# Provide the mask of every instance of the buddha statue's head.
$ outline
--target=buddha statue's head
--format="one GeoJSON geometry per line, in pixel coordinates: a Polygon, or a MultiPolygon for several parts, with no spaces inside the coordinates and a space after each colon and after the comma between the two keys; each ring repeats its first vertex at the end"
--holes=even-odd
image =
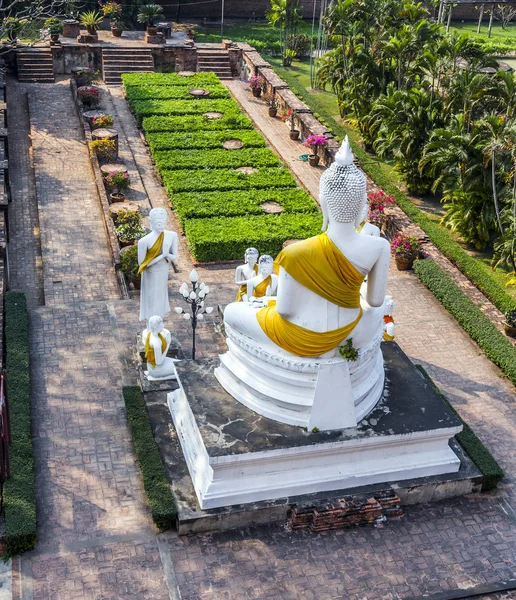
{"type": "Polygon", "coordinates": [[[246,249],[244,258],[245,262],[246,263],[250,265],[252,268],[258,261],[259,253],[257,249],[252,247],[246,249]]]}
{"type": "Polygon", "coordinates": [[[159,316],[153,316],[149,318],[148,325],[149,329],[154,335],[158,335],[164,328],[163,319],[159,316]]]}
{"type": "Polygon", "coordinates": [[[259,269],[259,273],[266,276],[270,275],[273,271],[273,260],[272,256],[268,255],[262,255],[259,259],[258,267],[259,269]]]}
{"type": "Polygon", "coordinates": [[[335,162],[322,174],[320,182],[320,202],[323,214],[323,230],[327,229],[329,223],[333,221],[339,223],[353,223],[355,227],[359,226],[364,207],[367,203],[366,186],[365,176],[353,163],[354,158],[347,135],[335,158],[335,162]]]}
{"type": "Polygon", "coordinates": [[[167,219],[167,213],[165,209],[161,208],[154,208],[150,211],[149,216],[150,224],[153,231],[160,233],[164,231],[166,227],[167,219]]]}

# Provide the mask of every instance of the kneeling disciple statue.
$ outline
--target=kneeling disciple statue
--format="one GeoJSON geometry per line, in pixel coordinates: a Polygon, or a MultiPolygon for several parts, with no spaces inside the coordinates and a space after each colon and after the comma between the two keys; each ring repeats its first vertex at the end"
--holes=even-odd
{"type": "Polygon", "coordinates": [[[235,283],[239,285],[239,289],[236,298],[235,302],[247,301],[247,284],[249,280],[255,277],[258,273],[258,259],[259,253],[257,249],[251,247],[246,250],[244,259],[246,263],[237,267],[235,273],[235,283]]]}
{"type": "Polygon", "coordinates": [[[147,323],[147,327],[143,334],[145,338],[150,317],[157,315],[163,319],[170,310],[168,294],[168,278],[170,266],[177,258],[178,252],[178,235],[174,232],[165,230],[167,219],[167,213],[165,209],[155,208],[150,211],[149,216],[152,231],[138,241],[138,251],[139,273],[141,277],[140,306],[140,321],[145,320],[147,323]]]}
{"type": "Polygon", "coordinates": [[[278,278],[277,275],[273,273],[273,265],[274,261],[272,257],[268,255],[262,255],[259,260],[258,271],[258,275],[247,282],[247,296],[250,303],[257,299],[268,297],[276,295],[278,278]]]}
{"type": "Polygon", "coordinates": [[[167,353],[171,342],[171,333],[164,327],[162,318],[158,316],[151,316],[148,321],[148,330],[144,340],[145,348],[145,355],[147,363],[147,369],[144,373],[149,381],[156,381],[170,379],[175,377],[174,362],[172,358],[167,357],[167,353]]]}
{"type": "MultiPolygon", "coordinates": [[[[391,248],[386,240],[374,235],[364,235],[355,230],[360,226],[367,202],[365,176],[353,163],[353,155],[347,137],[336,156],[335,162],[322,175],[320,185],[320,202],[323,213],[323,233],[315,237],[291,244],[279,253],[274,263],[278,276],[276,301],[260,309],[251,303],[232,303],[223,312],[229,352],[221,357],[221,365],[215,372],[223,387],[238,400],[259,413],[286,423],[330,429],[354,425],[372,409],[381,396],[384,382],[383,360],[380,347],[384,329],[384,305],[391,248]],[[359,352],[359,359],[352,363],[340,357],[338,349],[348,339],[359,352]],[[321,401],[328,418],[316,419],[321,401]],[[359,291],[367,275],[362,298],[359,291]]],[[[249,297],[256,296],[257,285],[248,284],[249,297]]]]}

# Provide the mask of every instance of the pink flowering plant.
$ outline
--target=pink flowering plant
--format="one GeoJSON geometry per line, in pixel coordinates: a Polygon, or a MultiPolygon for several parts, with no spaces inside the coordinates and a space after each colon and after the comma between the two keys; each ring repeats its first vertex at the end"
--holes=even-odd
{"type": "Polygon", "coordinates": [[[249,80],[249,85],[251,89],[251,90],[255,90],[262,89],[264,83],[264,79],[260,76],[252,76],[249,80]]]}
{"type": "Polygon", "coordinates": [[[398,232],[391,243],[391,251],[395,258],[410,260],[415,260],[421,254],[421,243],[415,238],[402,233],[398,232]]]}
{"type": "Polygon", "coordinates": [[[317,153],[317,148],[324,146],[327,142],[326,138],[322,135],[309,135],[304,142],[304,146],[311,149],[314,155],[317,153]]]}
{"type": "Polygon", "coordinates": [[[86,106],[97,106],[100,102],[100,91],[97,87],[93,86],[80,86],[77,91],[77,95],[80,101],[86,106]]]}
{"type": "Polygon", "coordinates": [[[367,220],[380,228],[385,224],[386,219],[385,208],[396,204],[395,198],[386,194],[382,189],[377,192],[368,194],[369,212],[367,220]]]}
{"type": "Polygon", "coordinates": [[[129,175],[127,171],[112,171],[104,176],[104,181],[107,186],[112,189],[115,189],[118,194],[122,193],[128,189],[130,184],[130,179],[129,175]]]}

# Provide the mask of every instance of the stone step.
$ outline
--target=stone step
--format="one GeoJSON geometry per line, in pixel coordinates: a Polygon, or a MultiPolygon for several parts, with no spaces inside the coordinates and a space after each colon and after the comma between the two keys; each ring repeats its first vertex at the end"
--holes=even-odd
{"type": "Polygon", "coordinates": [[[154,62],[144,61],[104,61],[104,69],[108,66],[117,67],[137,67],[135,68],[145,67],[154,68],[154,62]]]}
{"type": "Polygon", "coordinates": [[[148,55],[152,55],[152,51],[147,49],[119,48],[103,48],[102,52],[106,55],[123,54],[129,55],[132,54],[138,54],[142,55],[144,54],[148,55]]]}
{"type": "Polygon", "coordinates": [[[116,66],[104,65],[104,74],[117,74],[133,72],[152,72],[153,70],[152,68],[142,67],[120,66],[116,66]]]}

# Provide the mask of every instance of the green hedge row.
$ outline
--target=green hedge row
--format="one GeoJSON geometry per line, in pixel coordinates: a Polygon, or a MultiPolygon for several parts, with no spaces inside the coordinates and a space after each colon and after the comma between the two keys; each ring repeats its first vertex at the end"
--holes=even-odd
{"type": "Polygon", "coordinates": [[[255,168],[279,167],[281,163],[277,155],[267,148],[253,148],[228,151],[224,149],[202,150],[170,150],[153,152],[155,163],[160,173],[164,171],[182,169],[222,169],[235,168],[247,166],[255,168]]]}
{"type": "Polygon", "coordinates": [[[12,440],[9,449],[11,468],[11,475],[4,485],[4,502],[7,552],[9,556],[22,553],[33,548],[37,540],[34,458],[31,434],[31,393],[27,307],[25,294],[16,292],[7,292],[5,299],[5,336],[7,380],[9,388],[9,394],[12,440]]]}
{"type": "MultiPolygon", "coordinates": [[[[354,153],[364,171],[369,175],[374,182],[388,194],[394,196],[399,206],[429,237],[436,247],[461,270],[464,275],[495,304],[500,311],[505,312],[516,309],[516,300],[508,294],[499,282],[474,258],[467,253],[452,237],[451,233],[434,222],[410,200],[410,198],[400,191],[395,181],[385,174],[375,160],[359,146],[352,143],[354,153]]],[[[314,96],[309,93],[289,72],[282,68],[274,67],[278,74],[305,103],[312,108],[314,116],[327,126],[335,136],[342,140],[346,134],[345,128],[339,125],[314,96]]]]}
{"type": "Polygon", "coordinates": [[[217,191],[213,192],[179,193],[172,196],[173,206],[183,228],[188,219],[224,216],[228,217],[250,215],[264,215],[262,205],[267,202],[275,202],[283,208],[285,213],[319,213],[319,209],[312,197],[306,192],[299,188],[272,188],[263,190],[223,192],[217,191]]]}
{"type": "Polygon", "coordinates": [[[208,85],[216,85],[221,83],[219,79],[214,73],[208,72],[203,73],[197,73],[191,76],[182,76],[175,73],[126,73],[122,74],[122,80],[125,87],[148,85],[183,86],[188,85],[191,87],[196,87],[208,85]]]}
{"type": "Polygon", "coordinates": [[[426,371],[421,365],[415,365],[428,381],[431,386],[434,390],[444,401],[455,415],[459,418],[463,425],[463,430],[455,436],[461,446],[481,473],[483,477],[482,486],[482,491],[488,491],[496,488],[499,481],[503,479],[504,475],[503,471],[495,459],[469,426],[451,404],[448,399],[435,384],[426,371]]]}
{"type": "MultiPolygon", "coordinates": [[[[190,93],[191,85],[187,86],[144,85],[146,86],[133,86],[126,88],[126,99],[131,100],[160,99],[182,99],[186,100],[195,99],[190,93]]],[[[223,85],[211,85],[204,87],[210,92],[209,99],[224,99],[232,97],[229,92],[223,85]]]]}
{"type": "Polygon", "coordinates": [[[167,132],[222,131],[234,129],[239,130],[246,129],[250,130],[254,128],[252,121],[243,114],[233,114],[217,119],[209,119],[202,115],[176,116],[172,117],[160,116],[153,116],[144,118],[142,122],[142,126],[146,134],[155,132],[160,133],[167,132]]]}
{"type": "Polygon", "coordinates": [[[246,174],[230,169],[187,170],[165,171],[162,176],[164,185],[172,200],[175,193],[189,191],[216,191],[260,189],[280,187],[296,187],[296,183],[288,168],[263,168],[252,174],[246,174]]]}
{"type": "Polygon", "coordinates": [[[280,252],[285,241],[291,239],[303,239],[316,235],[321,232],[322,218],[320,214],[282,214],[247,217],[223,217],[204,219],[193,219],[186,222],[185,231],[192,254],[200,262],[217,262],[223,260],[231,260],[244,256],[245,249],[251,246],[259,249],[261,254],[268,254],[275,256],[280,252]]]}
{"type": "Polygon", "coordinates": [[[123,387],[123,393],[128,419],[131,429],[134,447],[152,517],[157,527],[162,530],[174,528],[177,514],[176,506],[165,471],[151,428],[143,397],[139,388],[134,386],[123,387]]]}
{"type": "Polygon", "coordinates": [[[488,318],[464,293],[452,280],[439,265],[429,259],[416,261],[414,268],[415,272],[426,287],[434,294],[444,307],[448,310],[471,337],[478,343],[488,358],[498,365],[508,378],[516,385],[516,349],[511,343],[496,327],[488,318]]]}
{"type": "Polygon", "coordinates": [[[227,116],[236,116],[240,114],[240,110],[236,104],[231,100],[191,99],[193,100],[129,100],[131,107],[139,119],[149,116],[158,115],[189,115],[202,114],[208,112],[216,112],[221,113],[227,116]]]}
{"type": "Polygon", "coordinates": [[[203,149],[222,148],[224,143],[228,140],[238,140],[242,142],[244,147],[251,148],[265,147],[265,141],[259,132],[246,130],[227,130],[223,131],[206,131],[184,132],[149,133],[145,136],[152,152],[161,150],[178,149],[184,150],[189,149],[203,149]]]}

